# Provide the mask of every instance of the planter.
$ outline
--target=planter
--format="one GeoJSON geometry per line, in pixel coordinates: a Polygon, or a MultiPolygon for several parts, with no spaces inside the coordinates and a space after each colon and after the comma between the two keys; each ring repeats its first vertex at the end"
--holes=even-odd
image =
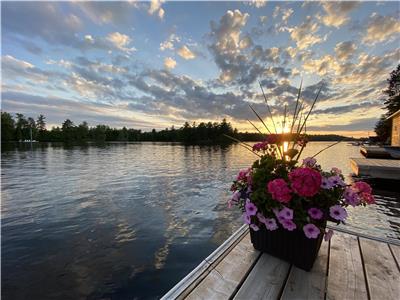
{"type": "Polygon", "coordinates": [[[264,226],[260,226],[260,230],[254,231],[250,228],[251,241],[255,249],[269,254],[284,260],[306,271],[310,271],[318,254],[323,237],[322,233],[315,239],[310,239],[305,236],[302,230],[289,231],[282,228],[272,231],[267,230],[264,226]]]}

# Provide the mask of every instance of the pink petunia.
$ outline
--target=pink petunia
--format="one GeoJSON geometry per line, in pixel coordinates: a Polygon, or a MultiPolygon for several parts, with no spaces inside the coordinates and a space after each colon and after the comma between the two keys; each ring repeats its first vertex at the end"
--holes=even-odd
{"type": "Polygon", "coordinates": [[[332,237],[334,233],[333,230],[330,229],[325,233],[324,238],[325,241],[329,241],[332,237]]]}
{"type": "Polygon", "coordinates": [[[278,226],[275,219],[273,218],[266,218],[265,223],[264,223],[267,229],[271,231],[275,230],[279,227],[278,226]]]}
{"type": "Polygon", "coordinates": [[[372,189],[370,185],[365,182],[361,181],[359,181],[355,183],[354,182],[353,187],[358,190],[358,192],[362,193],[366,193],[370,194],[372,193],[372,189]]]}
{"type": "Polygon", "coordinates": [[[275,179],[273,180],[268,182],[267,187],[268,192],[270,193],[273,199],[283,203],[288,203],[291,199],[292,198],[291,191],[288,185],[284,179],[275,179]]]}
{"type": "Polygon", "coordinates": [[[342,206],[338,205],[333,205],[335,206],[330,207],[330,215],[333,219],[341,221],[344,221],[347,217],[347,212],[342,206]]]}
{"type": "Polygon", "coordinates": [[[320,232],[319,228],[313,224],[310,223],[303,226],[303,230],[307,238],[312,239],[314,239],[318,237],[319,236],[320,232]]]}
{"type": "Polygon", "coordinates": [[[258,151],[264,150],[267,149],[268,145],[268,142],[266,141],[262,142],[260,142],[253,145],[252,150],[257,152],[258,151]]]}
{"type": "Polygon", "coordinates": [[[366,202],[368,204],[373,204],[375,203],[375,199],[373,195],[368,193],[361,193],[361,195],[365,203],[366,202]]]}
{"type": "Polygon", "coordinates": [[[281,218],[287,220],[292,220],[293,218],[293,210],[286,207],[284,207],[278,214],[278,218],[281,218]]]}
{"type": "Polygon", "coordinates": [[[310,208],[308,211],[309,216],[314,219],[317,220],[321,219],[323,217],[323,213],[320,209],[316,208],[312,207],[314,208],[310,208]]]}
{"type": "Polygon", "coordinates": [[[320,188],[322,182],[322,178],[321,174],[317,171],[313,169],[306,167],[298,168],[294,170],[289,173],[289,178],[291,182],[291,189],[299,195],[305,197],[311,197],[317,194],[320,188]]]}
{"type": "Polygon", "coordinates": [[[251,202],[249,201],[251,200],[247,199],[246,202],[245,206],[246,214],[250,216],[256,215],[257,211],[257,207],[251,202]]]}

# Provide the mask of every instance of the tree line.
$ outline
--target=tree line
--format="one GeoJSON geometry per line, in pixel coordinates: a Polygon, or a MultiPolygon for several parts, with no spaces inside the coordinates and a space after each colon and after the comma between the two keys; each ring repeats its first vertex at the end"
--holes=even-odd
{"type": "Polygon", "coordinates": [[[136,129],[124,127],[120,129],[110,127],[106,125],[98,125],[90,127],[86,121],[76,126],[70,119],[66,119],[60,127],[54,127],[49,130],[46,127],[46,118],[41,114],[35,119],[31,117],[25,117],[23,114],[17,113],[14,118],[9,112],[1,112],[1,141],[23,141],[32,139],[42,142],[65,142],[70,143],[92,141],[102,142],[107,141],[160,141],[183,142],[229,142],[225,135],[234,136],[238,136],[238,131],[232,127],[232,125],[224,119],[220,123],[214,122],[210,122],[206,123],[202,122],[198,124],[194,123],[190,124],[187,122],[180,128],[176,129],[173,127],[158,131],[154,128],[152,131],[146,132],[136,129]]]}
{"type": "MultiPolygon", "coordinates": [[[[240,132],[224,119],[220,123],[216,122],[202,122],[198,124],[194,123],[185,122],[183,126],[177,129],[173,127],[158,131],[156,129],[146,132],[136,129],[124,127],[120,129],[110,127],[106,125],[98,125],[90,127],[86,121],[76,126],[70,119],[65,120],[60,127],[54,127],[49,130],[46,127],[46,120],[45,116],[41,114],[35,120],[31,117],[25,117],[23,114],[17,113],[14,118],[9,112],[1,112],[1,142],[14,141],[23,141],[32,139],[42,142],[55,142],[78,143],[90,141],[96,142],[117,141],[157,141],[174,142],[197,143],[222,143],[233,142],[226,135],[233,137],[242,141],[259,141],[265,139],[265,136],[258,133],[240,132]]],[[[333,135],[308,135],[309,141],[325,141],[352,140],[352,138],[346,138],[342,136],[333,135]]]]}

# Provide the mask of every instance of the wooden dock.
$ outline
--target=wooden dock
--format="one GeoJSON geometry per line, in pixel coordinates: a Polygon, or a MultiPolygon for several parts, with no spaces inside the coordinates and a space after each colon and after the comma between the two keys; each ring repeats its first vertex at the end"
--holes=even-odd
{"type": "Polygon", "coordinates": [[[241,299],[245,300],[270,299],[377,299],[400,299],[400,241],[377,241],[369,238],[336,231],[330,242],[323,242],[317,259],[311,272],[306,272],[286,262],[254,249],[250,241],[250,234],[247,226],[243,226],[195,269],[166,294],[162,299],[241,299]]]}
{"type": "Polygon", "coordinates": [[[367,158],[381,158],[385,159],[386,158],[392,158],[391,154],[389,152],[388,153],[384,147],[376,146],[365,146],[365,145],[360,147],[360,153],[364,155],[367,158]]]}
{"type": "Polygon", "coordinates": [[[400,180],[400,160],[384,159],[377,159],[355,158],[351,158],[350,162],[352,170],[357,176],[364,176],[374,178],[387,179],[391,179],[400,180]]]}

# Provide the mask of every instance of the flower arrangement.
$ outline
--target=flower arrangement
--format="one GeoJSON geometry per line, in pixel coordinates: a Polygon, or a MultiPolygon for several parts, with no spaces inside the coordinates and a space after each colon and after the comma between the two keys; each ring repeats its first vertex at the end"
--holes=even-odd
{"type": "MultiPolygon", "coordinates": [[[[349,205],[354,206],[373,204],[374,200],[371,187],[367,183],[360,181],[349,185],[344,182],[344,176],[338,168],[333,168],[329,171],[323,171],[315,158],[321,151],[312,157],[305,158],[300,163],[299,158],[307,142],[307,136],[304,129],[307,120],[318,98],[319,91],[306,117],[302,120],[300,112],[304,109],[305,103],[300,101],[301,87],[300,87],[295,109],[289,133],[272,133],[256,112],[251,108],[269,132],[263,141],[252,146],[245,143],[240,144],[259,157],[250,168],[240,171],[230,188],[233,194],[227,206],[237,205],[242,210],[244,223],[249,225],[253,231],[257,231],[264,227],[270,232],[282,228],[288,231],[301,230],[308,239],[317,239],[323,233],[325,240],[329,240],[333,234],[333,230],[326,230],[326,221],[332,221],[338,224],[344,223],[348,214],[346,209],[349,205]]],[[[286,106],[283,124],[286,123],[286,106]]],[[[251,123],[260,133],[261,131],[251,123]]],[[[265,98],[269,110],[268,102],[265,98]]]]}

